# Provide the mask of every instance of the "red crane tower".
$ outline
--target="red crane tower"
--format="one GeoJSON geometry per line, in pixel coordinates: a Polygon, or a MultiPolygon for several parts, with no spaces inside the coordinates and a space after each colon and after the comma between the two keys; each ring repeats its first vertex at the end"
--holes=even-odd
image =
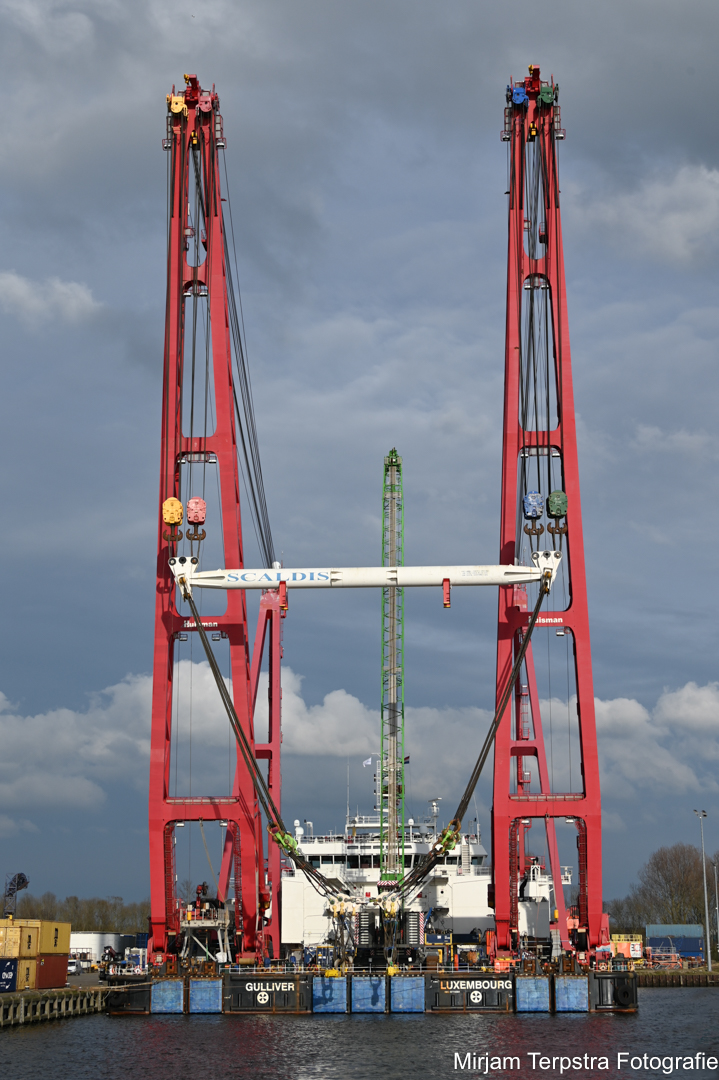
{"type": "MultiPolygon", "coordinates": [[[[517,948],[519,895],[526,868],[525,843],[532,822],[544,823],[555,898],[553,922],[566,946],[568,941],[555,822],[559,818],[576,824],[580,891],[574,941],[579,950],[608,940],[607,917],[602,915],[601,808],[581,510],[557,166],[557,140],[563,139],[557,84],[540,80],[540,68],[530,66],[528,78],[508,86],[502,138],[508,145],[508,188],[509,218],[500,562],[526,564],[533,550],[563,547],[565,557],[551,596],[555,609],[541,614],[515,692],[515,710],[507,711],[496,735],[492,821],[493,886],[498,948],[517,948]],[[541,705],[535,666],[551,653],[551,638],[541,641],[541,634],[565,638],[567,662],[567,740],[569,769],[558,767],[555,777],[556,735],[552,737],[548,756],[544,732],[551,721],[552,691],[548,682],[541,705]]],[[[506,686],[533,605],[524,587],[499,589],[497,668],[497,700],[506,686]]]]}
{"type": "MultiPolygon", "coordinates": [[[[163,146],[168,153],[167,284],[162,420],[149,805],[151,896],[151,954],[156,964],[177,950],[182,934],[182,911],[176,891],[175,830],[178,823],[219,821],[227,824],[218,883],[219,901],[227,902],[231,881],[234,886],[234,954],[279,954],[279,848],[272,843],[265,862],[261,816],[249,772],[237,749],[234,784],[224,795],[172,794],[173,708],[176,704],[176,643],[197,631],[193,620],[182,614],[168,560],[170,556],[201,557],[206,505],[201,495],[217,487],[218,513],[206,526],[220,536],[221,565],[243,566],[240,496],[240,466],[267,566],[273,559],[251,404],[251,394],[240,334],[223,214],[219,154],[225,143],[217,93],[202,88],[195,75],[185,75],[186,89],[167,96],[167,128],[163,146]],[[183,547],[183,499],[189,503],[183,547]]],[[[276,589],[262,594],[254,652],[250,655],[245,591],[229,592],[225,613],[203,621],[216,640],[228,640],[229,671],[235,708],[257,758],[267,760],[268,781],[276,805],[280,804],[280,668],[283,603],[276,589]],[[253,722],[263,648],[269,628],[269,735],[266,744],[255,743],[253,722]]]]}

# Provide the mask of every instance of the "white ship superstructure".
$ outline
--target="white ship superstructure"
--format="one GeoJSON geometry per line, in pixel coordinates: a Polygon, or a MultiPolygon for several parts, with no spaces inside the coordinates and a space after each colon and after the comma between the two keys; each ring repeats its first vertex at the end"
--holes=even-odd
{"type": "MultiPolygon", "coordinates": [[[[494,929],[494,914],[490,902],[491,869],[479,828],[463,834],[454,850],[439,860],[419,892],[405,904],[405,911],[417,914],[407,920],[407,946],[425,946],[425,935],[452,935],[453,941],[468,944],[484,939],[486,931],[494,929]]],[[[330,881],[351,892],[351,899],[364,905],[358,921],[358,947],[370,946],[370,938],[363,930],[380,924],[380,816],[355,816],[347,818],[344,834],[315,835],[310,821],[305,829],[295,820],[295,836],[306,858],[330,881]]],[[[328,902],[302,873],[288,867],[282,874],[282,941],[284,950],[307,949],[332,943],[333,924],[328,902]]],[[[552,884],[542,862],[534,860],[519,884],[519,933],[529,940],[550,941],[550,907],[553,903],[552,884]]],[[[419,862],[439,836],[436,811],[417,825],[411,818],[405,827],[404,847],[406,872],[419,862]]],[[[571,867],[563,867],[562,884],[571,883],[571,867]]]]}

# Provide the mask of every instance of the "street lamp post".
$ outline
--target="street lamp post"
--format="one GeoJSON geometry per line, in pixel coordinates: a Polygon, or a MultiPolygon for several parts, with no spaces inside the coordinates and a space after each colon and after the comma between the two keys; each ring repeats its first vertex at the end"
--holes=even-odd
{"type": "Polygon", "coordinates": [[[718,869],[718,863],[712,861],[712,865],[714,870],[715,884],[715,907],[716,913],[717,935],[717,946],[719,951],[719,892],[718,869]]]}
{"type": "Polygon", "coordinates": [[[708,971],[712,970],[711,948],[709,918],[708,894],[707,889],[706,866],[704,842],[703,829],[703,820],[708,816],[705,810],[698,811],[694,810],[695,814],[699,817],[701,830],[702,861],[704,890],[705,910],[706,927],[707,957],[708,971]]]}

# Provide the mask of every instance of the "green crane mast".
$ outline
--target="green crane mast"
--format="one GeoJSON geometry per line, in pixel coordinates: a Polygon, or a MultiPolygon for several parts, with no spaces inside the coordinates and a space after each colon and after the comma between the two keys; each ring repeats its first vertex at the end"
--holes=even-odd
{"type": "MultiPolygon", "coordinates": [[[[382,674],[381,723],[381,752],[378,764],[380,828],[380,882],[390,885],[404,878],[404,693],[404,589],[397,587],[387,587],[382,589],[382,674]]],[[[393,448],[384,460],[382,565],[392,567],[404,565],[404,533],[402,471],[402,459],[393,448]]]]}

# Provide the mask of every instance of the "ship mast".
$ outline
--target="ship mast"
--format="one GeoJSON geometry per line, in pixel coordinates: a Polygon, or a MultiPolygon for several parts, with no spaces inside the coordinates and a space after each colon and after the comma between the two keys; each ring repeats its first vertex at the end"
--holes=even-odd
{"type": "MultiPolygon", "coordinates": [[[[381,727],[381,753],[378,770],[379,777],[380,847],[380,882],[391,884],[403,879],[404,873],[404,660],[403,652],[404,632],[403,604],[405,589],[398,587],[385,587],[382,591],[382,674],[381,727]]],[[[382,565],[392,567],[402,566],[404,562],[402,459],[393,448],[384,460],[382,565]]]]}

